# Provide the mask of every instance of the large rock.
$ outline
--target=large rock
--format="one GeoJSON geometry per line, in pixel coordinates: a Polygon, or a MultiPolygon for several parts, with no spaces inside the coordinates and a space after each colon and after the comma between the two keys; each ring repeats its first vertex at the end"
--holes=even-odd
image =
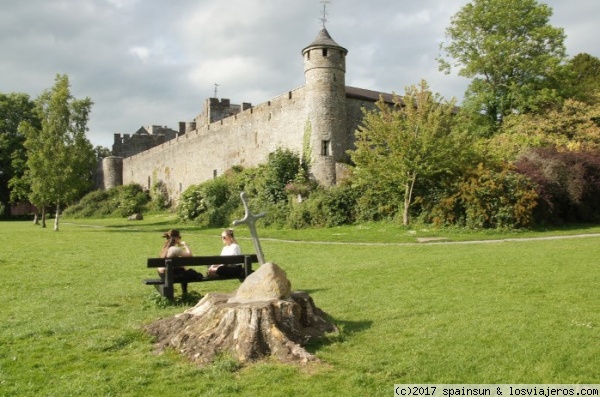
{"type": "Polygon", "coordinates": [[[228,302],[235,303],[258,301],[265,301],[275,299],[288,299],[291,294],[291,284],[287,277],[285,272],[278,265],[269,262],[260,266],[259,269],[246,278],[233,297],[228,302]]]}

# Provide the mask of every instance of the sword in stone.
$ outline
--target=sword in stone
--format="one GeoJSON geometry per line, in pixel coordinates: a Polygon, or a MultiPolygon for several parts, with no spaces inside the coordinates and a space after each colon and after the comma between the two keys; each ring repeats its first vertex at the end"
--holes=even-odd
{"type": "Polygon", "coordinates": [[[257,220],[265,216],[267,214],[264,212],[257,214],[251,213],[248,204],[246,194],[245,192],[241,192],[240,196],[245,209],[245,214],[243,219],[239,220],[234,220],[233,223],[234,226],[242,224],[247,224],[250,231],[251,236],[258,260],[261,265],[265,263],[265,262],[255,224],[257,220]]]}

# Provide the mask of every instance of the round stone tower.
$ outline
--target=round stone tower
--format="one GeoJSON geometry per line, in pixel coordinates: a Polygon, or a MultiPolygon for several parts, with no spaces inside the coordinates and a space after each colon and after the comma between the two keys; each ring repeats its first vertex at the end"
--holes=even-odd
{"type": "Polygon", "coordinates": [[[103,189],[106,190],[122,185],[123,185],[123,157],[109,156],[102,159],[103,189]]]}
{"type": "Polygon", "coordinates": [[[345,86],[345,59],[348,51],[336,43],[324,27],[312,43],[302,50],[304,60],[305,92],[307,119],[306,133],[310,133],[311,167],[312,176],[321,184],[330,186],[336,184],[336,163],[340,162],[346,158],[347,138],[346,99],[345,86]]]}

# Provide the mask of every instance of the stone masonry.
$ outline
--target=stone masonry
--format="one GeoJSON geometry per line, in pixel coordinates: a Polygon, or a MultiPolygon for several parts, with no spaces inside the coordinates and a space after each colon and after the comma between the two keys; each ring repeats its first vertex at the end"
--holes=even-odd
{"type": "Polygon", "coordinates": [[[202,112],[190,122],[179,122],[179,131],[138,131],[130,137],[115,136],[113,155],[122,158],[122,163],[113,157],[104,160],[111,164],[103,166],[103,178],[110,181],[100,184],[100,188],[113,185],[117,181],[124,184],[137,183],[148,189],[159,181],[165,184],[171,198],[176,201],[179,196],[188,186],[206,181],[220,175],[233,166],[251,167],[266,162],[269,154],[279,148],[287,148],[301,155],[310,155],[312,177],[323,185],[335,185],[339,176],[340,164],[348,162],[347,150],[353,148],[355,132],[362,120],[362,108],[372,109],[382,94],[385,101],[391,102],[391,95],[345,85],[346,56],[348,51],[337,44],[323,27],[314,41],[302,50],[304,63],[305,85],[280,95],[256,106],[246,103],[239,105],[231,104],[228,99],[209,98],[205,101],[202,112]],[[111,172],[123,174],[115,176],[111,172]]]}

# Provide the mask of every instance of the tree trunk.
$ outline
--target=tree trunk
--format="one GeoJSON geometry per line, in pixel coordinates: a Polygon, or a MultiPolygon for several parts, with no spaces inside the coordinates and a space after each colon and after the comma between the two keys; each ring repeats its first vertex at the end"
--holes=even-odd
{"type": "Polygon", "coordinates": [[[405,191],[404,199],[403,214],[403,225],[406,226],[409,224],[409,213],[410,205],[412,201],[412,195],[416,178],[416,174],[412,174],[410,181],[406,184],[405,191]]]}
{"type": "Polygon", "coordinates": [[[37,210],[34,214],[33,224],[35,225],[39,225],[39,220],[38,213],[37,210]]]}
{"type": "Polygon", "coordinates": [[[329,332],[337,332],[337,328],[326,319],[326,314],[316,307],[311,297],[306,292],[294,292],[288,300],[277,299],[243,302],[229,301],[233,294],[208,293],[195,307],[173,317],[159,320],[145,327],[146,332],[156,337],[156,345],[159,352],[171,346],[195,363],[202,365],[210,363],[221,354],[228,354],[241,362],[253,361],[272,356],[283,362],[293,362],[302,363],[320,360],[300,346],[329,332]]]}
{"type": "Polygon", "coordinates": [[[42,207],[41,216],[42,220],[41,218],[42,224],[42,228],[46,228],[46,212],[45,207],[42,207]]]}
{"type": "Polygon", "coordinates": [[[58,231],[59,229],[59,220],[60,208],[58,204],[57,203],[55,214],[54,227],[54,231],[58,231]]]}

